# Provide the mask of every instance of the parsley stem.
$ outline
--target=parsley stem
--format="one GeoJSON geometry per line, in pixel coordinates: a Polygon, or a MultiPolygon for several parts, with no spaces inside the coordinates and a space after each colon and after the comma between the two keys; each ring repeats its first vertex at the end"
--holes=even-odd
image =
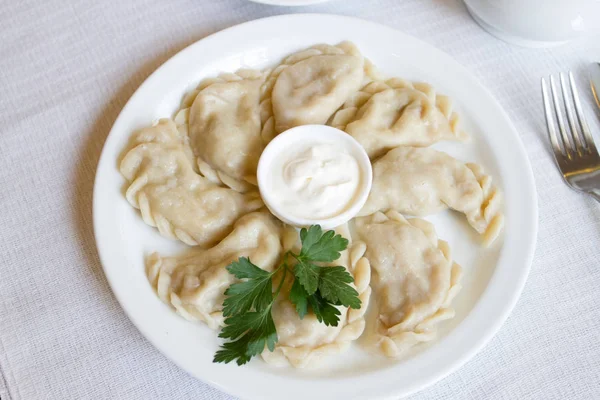
{"type": "Polygon", "coordinates": [[[287,263],[287,257],[290,256],[299,261],[295,254],[291,251],[289,250],[284,253],[284,254],[282,258],[282,262],[277,269],[278,272],[282,267],[286,270],[291,274],[293,274],[293,270],[291,269],[287,263]]]}
{"type": "Polygon", "coordinates": [[[286,262],[282,263],[278,269],[282,267],[284,268],[283,273],[283,275],[276,290],[275,294],[273,298],[273,302],[270,304],[274,304],[273,303],[279,294],[281,290],[287,274],[288,268],[286,262]]]}

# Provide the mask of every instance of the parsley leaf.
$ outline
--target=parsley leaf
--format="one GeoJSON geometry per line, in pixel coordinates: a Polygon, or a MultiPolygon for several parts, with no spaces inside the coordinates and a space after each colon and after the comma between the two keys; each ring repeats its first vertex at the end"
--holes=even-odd
{"type": "Polygon", "coordinates": [[[325,299],[333,303],[338,303],[344,306],[356,309],[360,308],[361,302],[358,296],[358,292],[351,286],[348,284],[354,282],[353,278],[345,268],[340,266],[333,267],[324,267],[320,269],[319,290],[320,295],[325,299]]]}
{"type": "Polygon", "coordinates": [[[238,366],[246,364],[251,358],[251,356],[246,355],[247,343],[241,340],[237,341],[222,343],[222,348],[218,350],[213,359],[213,363],[228,363],[235,360],[238,366]]]}
{"type": "Polygon", "coordinates": [[[227,363],[237,359],[237,364],[242,365],[249,361],[252,357],[262,352],[266,347],[272,352],[278,339],[274,322],[272,317],[270,304],[267,308],[261,311],[254,311],[236,315],[226,318],[225,322],[226,326],[222,330],[218,337],[236,340],[222,344],[223,348],[216,353],[213,362],[223,362],[227,363]]]}
{"type": "Polygon", "coordinates": [[[300,232],[302,247],[299,258],[303,260],[307,259],[313,262],[332,262],[340,257],[340,252],[346,249],[348,245],[348,240],[337,234],[332,229],[324,233],[319,225],[311,225],[309,229],[303,228],[300,232]]]}
{"type": "Polygon", "coordinates": [[[323,323],[327,326],[337,326],[339,321],[339,315],[341,315],[340,311],[332,304],[322,297],[320,293],[316,291],[316,293],[308,297],[308,301],[312,309],[319,322],[323,323]]]}
{"type": "Polygon", "coordinates": [[[338,326],[340,311],[334,306],[339,304],[333,303],[323,298],[321,294],[318,291],[311,295],[309,295],[299,282],[295,280],[290,293],[290,301],[296,306],[296,310],[301,320],[308,312],[309,307],[313,311],[319,322],[325,323],[328,326],[338,326]]]}
{"type": "Polygon", "coordinates": [[[308,299],[309,295],[304,288],[299,282],[299,280],[295,279],[293,284],[289,296],[290,300],[295,306],[300,319],[303,319],[308,312],[308,299]]]}
{"type": "Polygon", "coordinates": [[[294,273],[297,279],[304,288],[309,295],[315,293],[318,287],[320,271],[320,267],[317,266],[309,262],[307,262],[301,259],[297,259],[297,263],[294,267],[294,273]]]}
{"type": "Polygon", "coordinates": [[[259,268],[255,265],[246,257],[242,257],[236,262],[231,263],[226,269],[239,279],[248,278],[248,280],[233,284],[225,291],[226,298],[223,304],[223,315],[227,317],[248,311],[253,307],[258,310],[264,309],[273,301],[272,288],[272,274],[259,268]]]}
{"type": "Polygon", "coordinates": [[[226,267],[228,271],[239,279],[249,278],[250,279],[254,279],[262,277],[266,275],[270,275],[270,273],[260,268],[252,263],[248,257],[240,257],[238,260],[233,262],[226,267]]]}

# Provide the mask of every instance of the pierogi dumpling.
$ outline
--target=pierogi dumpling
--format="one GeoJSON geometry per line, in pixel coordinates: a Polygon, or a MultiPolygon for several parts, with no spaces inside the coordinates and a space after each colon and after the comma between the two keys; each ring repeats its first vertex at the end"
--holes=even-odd
{"type": "Polygon", "coordinates": [[[397,147],[373,163],[373,180],[371,192],[365,204],[359,213],[360,216],[368,215],[379,211],[394,210],[407,215],[420,216],[430,215],[449,208],[465,214],[469,223],[483,238],[484,245],[489,245],[497,238],[503,226],[504,217],[501,211],[501,196],[496,187],[492,185],[492,180],[478,164],[470,163],[466,164],[442,152],[428,148],[408,147],[397,147]]]}
{"type": "Polygon", "coordinates": [[[245,215],[237,221],[232,232],[217,245],[209,249],[194,249],[181,256],[173,257],[163,257],[155,253],[148,259],[148,278],[162,300],[173,307],[183,317],[191,321],[199,320],[207,323],[210,328],[215,329],[223,325],[223,317],[222,313],[225,290],[232,284],[238,281],[236,277],[227,271],[226,266],[242,257],[247,257],[257,266],[267,271],[271,271],[276,267],[281,255],[280,223],[267,212],[256,212],[245,215]]]}
{"type": "Polygon", "coordinates": [[[458,116],[452,109],[452,103],[448,97],[439,94],[427,83],[413,83],[396,78],[383,81],[375,81],[367,85],[348,99],[343,106],[332,118],[329,124],[350,134],[364,147],[371,159],[375,159],[393,148],[400,146],[428,146],[436,142],[444,140],[464,141],[469,137],[460,129],[458,116]]]}
{"type": "Polygon", "coordinates": [[[204,246],[213,244],[228,234],[236,220],[249,212],[259,209],[263,204],[257,191],[241,194],[229,188],[221,187],[198,174],[193,167],[192,157],[186,137],[181,135],[174,122],[168,119],[162,119],[154,126],[141,130],[135,137],[133,148],[127,152],[120,164],[120,172],[128,181],[126,197],[130,204],[140,210],[143,219],[148,225],[156,227],[163,236],[178,239],[189,245],[199,245],[204,246]]]}
{"type": "Polygon", "coordinates": [[[269,74],[262,89],[261,102],[261,119],[263,123],[262,132],[263,138],[268,142],[277,134],[296,126],[310,124],[325,124],[334,112],[355,92],[363,85],[370,72],[375,69],[366,61],[355,46],[347,41],[335,46],[323,44],[290,55],[269,74]]]}
{"type": "Polygon", "coordinates": [[[264,72],[251,70],[240,70],[235,73],[227,73],[202,81],[197,89],[187,94],[183,102],[183,107],[174,118],[179,128],[189,136],[191,148],[196,156],[199,170],[207,178],[218,184],[223,184],[242,192],[255,189],[257,164],[264,145],[260,135],[261,127],[259,108],[260,87],[264,81],[264,72]]]}
{"type": "Polygon", "coordinates": [[[454,310],[449,306],[452,300],[460,289],[459,281],[461,274],[461,267],[452,261],[447,243],[437,239],[433,225],[421,219],[406,219],[394,211],[385,214],[379,213],[355,219],[355,225],[359,238],[367,244],[365,256],[369,261],[372,269],[371,285],[377,304],[377,313],[374,344],[388,357],[398,357],[415,344],[432,340],[435,336],[437,324],[441,321],[454,317],[454,310]]]}
{"type": "MultiPolygon", "coordinates": [[[[370,267],[367,260],[363,256],[365,252],[365,245],[361,242],[352,243],[350,233],[346,224],[335,229],[337,233],[349,240],[348,249],[342,252],[339,259],[330,264],[345,267],[355,280],[353,286],[358,293],[361,304],[360,309],[354,309],[338,306],[341,312],[340,319],[337,326],[328,326],[318,321],[312,312],[300,319],[294,305],[289,301],[289,293],[292,281],[288,280],[282,291],[273,306],[272,313],[279,339],[273,353],[266,349],[262,354],[263,359],[270,364],[281,365],[290,364],[297,368],[316,367],[326,357],[345,351],[352,341],[356,340],[363,332],[365,324],[364,315],[368,306],[371,290],[369,286],[370,278],[370,267]]],[[[298,251],[300,247],[298,231],[288,226],[284,235],[284,250],[294,249],[298,251]]]]}

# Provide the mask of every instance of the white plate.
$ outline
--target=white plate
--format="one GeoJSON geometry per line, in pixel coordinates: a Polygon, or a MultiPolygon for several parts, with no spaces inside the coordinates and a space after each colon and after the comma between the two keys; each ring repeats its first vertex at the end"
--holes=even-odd
{"type": "Polygon", "coordinates": [[[149,77],[127,103],[115,123],[105,144],[97,171],[94,193],[94,228],[99,253],[108,280],[118,300],[135,325],[157,348],[190,374],[227,392],[245,399],[277,399],[336,398],[371,399],[409,394],[434,383],[463,364],[485,345],[500,327],[516,303],[527,277],[534,251],[537,228],[537,202],[532,172],[522,144],[508,117],[491,95],[474,79],[472,74],[447,55],[414,38],[378,24],[348,17],[328,15],[285,15],[254,21],[230,28],[199,41],[174,56],[149,77]],[[179,252],[186,247],[159,236],[156,230],[145,225],[138,214],[123,197],[124,181],[116,168],[132,132],[151,123],[158,118],[172,116],[185,92],[193,88],[202,78],[244,67],[262,68],[273,65],[288,53],[322,42],[335,43],[350,39],[386,74],[431,82],[440,92],[452,96],[465,126],[475,139],[469,144],[444,144],[438,147],[462,159],[482,163],[504,193],[506,224],[503,238],[490,250],[479,248],[478,238],[460,217],[449,212],[430,218],[436,225],[440,237],[450,242],[456,260],[465,270],[463,289],[455,301],[457,317],[443,324],[437,341],[417,349],[401,361],[368,354],[356,347],[331,361],[324,369],[313,371],[274,368],[258,359],[243,367],[211,363],[218,344],[216,333],[203,325],[191,323],[179,317],[156,297],[147,281],[144,270],[144,256],[154,250],[166,253],[179,252]]]}

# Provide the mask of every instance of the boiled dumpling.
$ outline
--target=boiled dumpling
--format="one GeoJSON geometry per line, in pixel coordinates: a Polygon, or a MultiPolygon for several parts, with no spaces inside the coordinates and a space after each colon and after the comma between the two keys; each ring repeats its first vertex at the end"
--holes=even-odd
{"type": "Polygon", "coordinates": [[[222,183],[238,191],[246,191],[255,189],[257,164],[264,145],[260,135],[261,127],[259,108],[260,87],[264,81],[264,73],[252,70],[240,70],[235,73],[227,73],[203,81],[198,88],[187,95],[183,101],[183,107],[175,117],[175,121],[180,129],[189,135],[191,146],[196,156],[200,172],[207,178],[218,184],[222,183]]]}
{"type": "MultiPolygon", "coordinates": [[[[310,313],[300,319],[293,304],[288,299],[291,281],[284,288],[274,304],[272,312],[278,335],[279,340],[273,353],[266,349],[262,354],[263,359],[270,364],[281,365],[289,364],[299,368],[318,366],[320,361],[328,356],[339,353],[347,349],[352,341],[356,340],[363,332],[365,324],[364,315],[368,306],[371,290],[369,286],[370,276],[370,267],[367,260],[362,256],[365,252],[365,245],[361,242],[349,243],[349,248],[341,253],[341,257],[331,264],[344,266],[354,277],[354,286],[358,293],[361,301],[361,309],[349,309],[340,306],[341,315],[337,327],[328,326],[318,321],[314,314],[310,313]]],[[[289,226],[284,236],[284,249],[298,248],[299,244],[298,232],[289,226]]],[[[350,233],[346,224],[335,229],[337,233],[350,240],[350,233]]]]}
{"type": "Polygon", "coordinates": [[[365,256],[369,261],[372,269],[371,285],[377,304],[377,314],[372,341],[386,356],[397,357],[414,345],[432,340],[435,336],[436,326],[439,322],[454,317],[454,311],[449,305],[460,289],[459,281],[461,274],[461,267],[452,261],[447,243],[437,239],[433,225],[421,219],[406,219],[396,212],[391,211],[386,214],[378,213],[368,217],[357,218],[355,222],[358,235],[367,245],[365,256]]]}
{"type": "Polygon", "coordinates": [[[420,216],[429,215],[450,208],[465,214],[470,225],[483,236],[484,245],[489,245],[495,240],[502,228],[504,219],[501,209],[501,196],[491,181],[491,177],[485,174],[482,168],[477,164],[461,162],[445,153],[428,148],[406,147],[397,147],[373,163],[373,182],[371,192],[359,215],[363,216],[390,209],[409,215],[420,216]]]}
{"type": "Polygon", "coordinates": [[[265,140],[269,141],[277,134],[295,126],[310,124],[324,124],[337,109],[355,92],[364,84],[369,75],[375,74],[374,68],[360,53],[354,45],[348,42],[344,42],[336,46],[326,45],[317,45],[289,56],[271,72],[262,89],[261,102],[261,119],[263,123],[262,133],[265,140]]]}
{"type": "Polygon", "coordinates": [[[225,290],[238,279],[226,270],[226,266],[241,257],[248,257],[256,266],[271,272],[281,257],[280,223],[266,212],[253,212],[239,219],[236,223],[232,232],[217,245],[207,250],[195,249],[184,255],[176,257],[163,257],[155,253],[148,259],[148,276],[151,283],[156,289],[159,297],[166,303],[174,307],[178,313],[187,319],[204,321],[214,330],[223,325],[222,311],[225,290]]]}
{"type": "Polygon", "coordinates": [[[452,104],[448,97],[438,94],[430,85],[423,83],[412,83],[396,78],[385,81],[375,81],[367,85],[348,99],[342,108],[334,115],[329,124],[350,134],[364,147],[371,159],[375,159],[391,149],[400,146],[427,146],[442,140],[467,140],[467,135],[460,129],[458,116],[452,109],[452,104]]]}
{"type": "Polygon", "coordinates": [[[260,208],[263,204],[257,191],[250,193],[242,194],[228,188],[221,187],[194,172],[191,153],[186,137],[181,135],[173,121],[163,118],[154,126],[142,130],[135,136],[135,146],[127,152],[120,165],[120,171],[129,183],[126,193],[126,198],[132,206],[139,208],[144,221],[149,225],[157,227],[160,233],[166,237],[177,238],[189,245],[210,245],[221,239],[229,233],[235,221],[243,215],[260,208]]]}

